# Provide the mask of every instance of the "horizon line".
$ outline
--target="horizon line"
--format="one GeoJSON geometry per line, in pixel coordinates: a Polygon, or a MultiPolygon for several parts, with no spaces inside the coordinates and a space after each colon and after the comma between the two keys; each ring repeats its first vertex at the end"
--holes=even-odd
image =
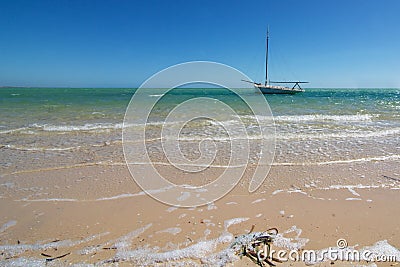
{"type": "MultiPolygon", "coordinates": [[[[136,86],[128,87],[122,86],[124,87],[113,86],[109,87],[97,86],[85,86],[81,87],[61,86],[0,86],[0,89],[9,88],[42,88],[51,89],[49,88],[58,89],[137,89],[140,87],[136,86]]],[[[344,87],[340,86],[342,87],[304,87],[304,89],[400,89],[400,87],[344,87]]],[[[223,87],[178,87],[176,88],[185,89],[223,89],[223,87]]],[[[153,87],[151,88],[145,88],[148,89],[166,89],[166,87],[153,87]]],[[[251,88],[240,87],[234,88],[237,89],[249,89],[251,88]]]]}

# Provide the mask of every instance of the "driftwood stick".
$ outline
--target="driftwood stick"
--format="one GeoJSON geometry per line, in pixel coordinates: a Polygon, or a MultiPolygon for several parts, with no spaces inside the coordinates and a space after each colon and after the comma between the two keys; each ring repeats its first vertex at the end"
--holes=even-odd
{"type": "Polygon", "coordinates": [[[382,175],[384,178],[395,181],[400,182],[400,179],[399,178],[389,177],[391,176],[382,175]]]}
{"type": "Polygon", "coordinates": [[[249,234],[252,233],[255,227],[255,225],[253,224],[249,232],[249,234]]]}
{"type": "Polygon", "coordinates": [[[118,248],[114,247],[104,247],[101,249],[106,250],[114,250],[118,248]]]}
{"type": "Polygon", "coordinates": [[[47,258],[46,261],[51,261],[62,258],[72,253],[69,252],[68,253],[58,256],[51,258],[47,258]]]}

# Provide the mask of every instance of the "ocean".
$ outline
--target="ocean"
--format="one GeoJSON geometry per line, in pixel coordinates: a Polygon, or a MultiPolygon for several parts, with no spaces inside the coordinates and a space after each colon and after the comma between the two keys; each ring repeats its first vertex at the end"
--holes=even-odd
{"type": "MultiPolygon", "coordinates": [[[[85,164],[124,164],[124,157],[122,151],[122,131],[125,112],[130,100],[136,89],[120,88],[0,88],[1,111],[0,126],[0,173],[6,174],[29,170],[63,167],[85,164]]],[[[400,156],[400,89],[308,89],[303,93],[292,95],[265,95],[273,115],[275,126],[275,155],[273,164],[282,165],[333,164],[343,162],[399,160],[400,156]]],[[[205,121],[190,122],[182,130],[183,141],[199,142],[205,138],[222,141],[247,138],[256,140],[261,132],[254,130],[252,114],[236,95],[225,89],[177,88],[162,98],[152,111],[146,130],[147,143],[161,141],[160,130],[166,117],[176,105],[186,100],[202,97],[209,97],[223,102],[232,107],[240,118],[246,122],[247,136],[233,134],[229,136],[216,124],[205,121]]],[[[160,95],[158,89],[148,89],[148,94],[143,98],[144,102],[160,95]]],[[[256,92],[248,89],[244,93],[252,97],[256,92]]],[[[191,150],[192,156],[196,157],[198,151],[191,150]]],[[[222,157],[229,157],[229,153],[221,153],[222,157]]],[[[134,125],[131,127],[143,127],[143,125],[134,125]]],[[[195,115],[197,111],[188,109],[195,115]]]]}

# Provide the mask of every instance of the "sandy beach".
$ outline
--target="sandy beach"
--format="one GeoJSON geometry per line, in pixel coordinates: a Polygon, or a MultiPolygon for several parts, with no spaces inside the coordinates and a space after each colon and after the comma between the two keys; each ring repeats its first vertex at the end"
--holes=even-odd
{"type": "MultiPolygon", "coordinates": [[[[246,179],[225,197],[207,206],[186,209],[172,207],[159,202],[146,195],[135,183],[123,163],[104,165],[75,166],[42,170],[30,170],[4,175],[1,179],[1,239],[2,265],[31,263],[44,264],[47,255],[53,257],[70,254],[48,263],[61,264],[103,264],[108,265],[112,263],[140,265],[216,265],[255,266],[247,257],[241,260],[233,255],[226,255],[222,252],[230,246],[235,236],[246,234],[254,226],[254,231],[262,231],[275,226],[282,235],[283,244],[290,248],[319,250],[336,246],[336,241],[341,238],[347,239],[348,245],[358,249],[375,245],[379,242],[384,242],[384,248],[380,247],[381,252],[394,247],[400,247],[399,226],[396,215],[400,213],[399,199],[400,182],[395,179],[387,178],[400,171],[397,159],[389,162],[378,161],[310,166],[274,166],[262,187],[253,194],[247,192],[246,179]],[[356,171],[359,177],[353,177],[356,171]]],[[[277,264],[284,266],[301,266],[305,263],[288,262],[277,264]]],[[[317,266],[329,266],[332,262],[327,260],[317,266]]],[[[353,263],[338,261],[339,266],[353,263]]],[[[364,261],[355,264],[372,265],[364,261]]]]}

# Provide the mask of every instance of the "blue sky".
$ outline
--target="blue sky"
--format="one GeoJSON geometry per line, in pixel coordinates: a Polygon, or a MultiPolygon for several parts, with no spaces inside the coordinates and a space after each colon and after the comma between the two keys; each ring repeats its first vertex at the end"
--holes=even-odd
{"type": "Polygon", "coordinates": [[[25,1],[1,0],[0,5],[0,85],[23,86],[98,87],[137,87],[154,73],[174,64],[195,60],[217,61],[235,67],[256,81],[263,80],[264,74],[265,41],[266,27],[270,25],[270,80],[310,80],[310,87],[400,87],[400,0],[344,0],[326,1],[322,0],[202,1],[64,1],[25,1]]]}

